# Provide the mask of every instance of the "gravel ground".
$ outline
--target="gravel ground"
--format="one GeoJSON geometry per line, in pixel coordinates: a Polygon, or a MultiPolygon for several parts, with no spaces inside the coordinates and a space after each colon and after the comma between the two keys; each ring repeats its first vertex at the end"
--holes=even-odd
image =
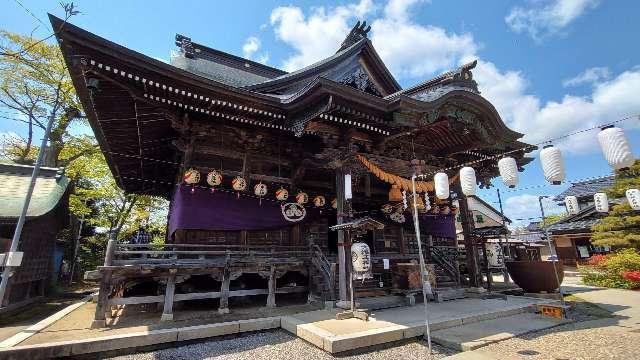
{"type": "Polygon", "coordinates": [[[481,349],[496,355],[500,358],[513,359],[528,359],[532,360],[551,359],[555,360],[612,359],[638,359],[638,344],[640,344],[640,328],[635,329],[615,325],[614,319],[601,319],[574,323],[525,335],[487,346],[481,349]]]}
{"type": "MultiPolygon", "coordinates": [[[[405,341],[371,347],[364,350],[342,353],[337,358],[294,336],[282,330],[275,330],[266,332],[252,333],[230,339],[203,342],[172,348],[111,358],[113,360],[163,360],[186,359],[217,359],[234,360],[247,359],[292,360],[333,359],[374,360],[378,359],[393,360],[403,360],[428,359],[426,342],[420,341],[405,341]]],[[[440,359],[456,352],[434,344],[433,348],[434,352],[432,359],[440,359]]]]}

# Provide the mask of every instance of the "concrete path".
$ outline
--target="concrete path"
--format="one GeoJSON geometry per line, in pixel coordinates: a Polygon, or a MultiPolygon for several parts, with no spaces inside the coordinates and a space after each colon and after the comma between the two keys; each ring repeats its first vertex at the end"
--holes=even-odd
{"type": "Polygon", "coordinates": [[[568,320],[558,319],[547,316],[538,315],[533,313],[525,313],[517,315],[483,321],[436,331],[432,333],[432,341],[441,345],[457,350],[464,351],[468,351],[483,347],[491,343],[506,340],[522,334],[549,328],[554,327],[569,322],[568,320]]]}
{"type": "MultiPolygon", "coordinates": [[[[372,312],[369,322],[357,319],[335,320],[335,311],[321,310],[282,317],[282,328],[315,345],[331,353],[336,353],[404,339],[410,339],[420,336],[424,333],[424,311],[421,303],[415,306],[387,309],[372,312]]],[[[507,296],[507,301],[500,299],[481,299],[469,298],[460,300],[428,304],[431,332],[443,329],[532,311],[536,304],[549,301],[531,298],[507,296]]]]}
{"type": "Polygon", "coordinates": [[[578,284],[572,284],[570,285],[563,285],[563,290],[565,294],[569,293],[606,310],[612,313],[618,319],[618,323],[623,326],[640,327],[640,291],[634,291],[618,289],[614,289],[591,287],[578,284]]]}

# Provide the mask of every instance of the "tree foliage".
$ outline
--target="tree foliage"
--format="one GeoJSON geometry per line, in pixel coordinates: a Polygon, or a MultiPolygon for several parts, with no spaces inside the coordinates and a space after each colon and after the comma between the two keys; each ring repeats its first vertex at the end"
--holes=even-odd
{"type": "Polygon", "coordinates": [[[603,218],[600,223],[592,227],[593,232],[592,241],[595,245],[607,245],[630,246],[640,248],[640,212],[632,210],[625,198],[625,191],[633,188],[640,189],[640,161],[637,161],[630,169],[616,172],[614,183],[612,187],[606,191],[609,199],[623,199],[622,203],[618,204],[612,206],[607,216],[603,218]]]}
{"type": "MultiPolygon", "coordinates": [[[[165,200],[147,195],[127,194],[119,188],[93,135],[89,133],[74,136],[70,128],[74,122],[86,121],[78,117],[81,107],[58,45],[0,29],[0,118],[4,121],[13,121],[24,126],[24,131],[15,131],[21,135],[4,136],[0,156],[15,163],[32,164],[40,151],[38,144],[34,144],[38,134],[43,132],[50,118],[54,120],[44,166],[65,167],[65,173],[72,181],[72,192],[69,205],[71,213],[97,231],[82,238],[79,249],[79,260],[82,270],[89,270],[102,263],[106,241],[110,235],[120,239],[130,238],[141,227],[164,233],[167,204],[165,200]]],[[[68,229],[61,236],[70,240],[76,239],[74,233],[68,229]]]]}

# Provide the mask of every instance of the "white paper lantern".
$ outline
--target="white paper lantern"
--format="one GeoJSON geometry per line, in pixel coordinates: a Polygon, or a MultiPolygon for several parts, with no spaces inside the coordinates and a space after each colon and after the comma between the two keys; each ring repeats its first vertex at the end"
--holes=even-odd
{"type": "Polygon", "coordinates": [[[599,192],[601,193],[595,193],[594,196],[594,203],[595,209],[598,213],[599,212],[607,213],[609,210],[608,198],[606,194],[607,193],[603,193],[599,192]]]}
{"type": "Polygon", "coordinates": [[[459,173],[460,180],[462,193],[467,196],[476,195],[476,177],[475,170],[471,167],[463,167],[459,173]]]}
{"type": "Polygon", "coordinates": [[[579,206],[578,201],[576,196],[569,196],[565,197],[565,204],[568,214],[573,215],[577,214],[579,211],[579,206]]]}
{"type": "Polygon", "coordinates": [[[266,185],[262,183],[259,183],[254,186],[254,194],[259,197],[265,196],[267,194],[268,190],[267,186],[266,185]]]}
{"type": "Polygon", "coordinates": [[[200,180],[200,172],[194,169],[189,169],[184,173],[183,177],[183,181],[189,185],[193,185],[197,184],[200,180]]]}
{"type": "Polygon", "coordinates": [[[371,269],[371,254],[369,246],[365,243],[354,243],[351,247],[351,255],[352,259],[353,270],[357,272],[369,272],[371,269]]]}
{"type": "Polygon", "coordinates": [[[447,199],[449,196],[449,183],[447,173],[440,172],[435,174],[434,179],[434,183],[436,195],[439,199],[447,199]]]}
{"type": "Polygon", "coordinates": [[[222,182],[222,178],[223,180],[221,173],[215,170],[213,170],[207,174],[207,182],[211,187],[211,192],[214,192],[216,186],[219,186],[222,182]]]}
{"type": "Polygon", "coordinates": [[[540,159],[542,164],[542,168],[544,173],[545,179],[554,185],[559,185],[565,178],[565,171],[564,164],[560,150],[552,145],[547,145],[540,151],[540,159]]]}
{"type": "Polygon", "coordinates": [[[351,174],[346,174],[344,177],[344,196],[346,200],[352,199],[352,191],[351,174]]]}
{"type": "Polygon", "coordinates": [[[627,190],[626,191],[626,197],[629,203],[629,204],[633,210],[640,210],[640,190],[636,189],[629,189],[627,190]]]}
{"type": "Polygon", "coordinates": [[[617,127],[610,126],[602,128],[602,129],[597,136],[605,158],[611,167],[617,170],[630,167],[634,164],[635,158],[632,152],[631,147],[622,129],[617,127]]]}
{"type": "Polygon", "coordinates": [[[515,159],[511,157],[505,157],[498,161],[498,166],[501,178],[504,184],[510,188],[514,188],[518,183],[518,167],[515,159]]]}

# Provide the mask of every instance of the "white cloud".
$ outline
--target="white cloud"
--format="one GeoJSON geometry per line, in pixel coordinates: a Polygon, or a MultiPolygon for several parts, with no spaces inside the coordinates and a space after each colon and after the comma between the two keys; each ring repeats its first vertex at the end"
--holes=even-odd
{"type": "MultiPolygon", "coordinates": [[[[410,7],[418,3],[427,2],[423,0],[390,0],[384,8],[382,16],[371,23],[371,40],[382,58],[396,76],[427,76],[439,71],[445,71],[456,65],[461,57],[475,53],[477,46],[470,34],[452,34],[439,27],[418,25],[410,19],[410,7]]],[[[313,9],[307,17],[299,7],[289,6],[275,8],[271,14],[271,23],[274,27],[277,38],[291,46],[296,52],[284,61],[284,70],[293,71],[325,58],[335,52],[355,21],[372,12],[375,8],[371,0],[362,0],[358,3],[332,8],[318,7],[313,9]]]]}
{"type": "MultiPolygon", "coordinates": [[[[504,215],[512,220],[511,227],[525,226],[531,222],[541,220],[541,213],[539,205],[538,195],[532,194],[523,194],[512,196],[507,198],[505,202],[504,215]]],[[[542,202],[545,212],[545,216],[562,213],[565,211],[564,207],[558,205],[548,198],[544,198],[542,202]]]]}
{"type": "Polygon", "coordinates": [[[360,19],[366,14],[373,10],[373,4],[371,0],[362,0],[358,3],[331,8],[319,7],[313,8],[310,14],[307,18],[299,7],[291,6],[278,7],[271,12],[270,22],[275,31],[276,37],[290,45],[296,52],[284,61],[284,70],[293,71],[320,60],[336,52],[341,42],[349,31],[352,25],[353,19],[360,19]]]}
{"type": "MultiPolygon", "coordinates": [[[[250,36],[252,37],[247,38],[242,48],[243,52],[243,56],[247,59],[253,59],[255,54],[257,53],[261,46],[261,42],[260,39],[254,36],[250,36]]],[[[269,54],[265,52],[259,55],[255,60],[256,61],[263,64],[266,64],[269,58],[269,54]]]]}
{"type": "Polygon", "coordinates": [[[585,70],[579,74],[572,78],[566,79],[563,82],[563,86],[566,87],[578,86],[584,84],[593,84],[610,78],[610,71],[608,67],[593,67],[585,70]]]}
{"type": "MultiPolygon", "coordinates": [[[[520,72],[499,70],[493,63],[480,60],[474,72],[475,78],[484,97],[493,103],[503,119],[511,128],[525,134],[524,141],[531,143],[536,143],[561,136],[572,132],[612,121],[640,112],[640,98],[635,95],[640,91],[640,67],[633,68],[608,81],[595,82],[592,93],[588,96],[565,95],[560,101],[549,101],[543,104],[538,97],[527,93],[527,82],[520,72]]],[[[564,149],[574,153],[587,153],[597,150],[594,132],[586,132],[561,141],[557,144],[564,149]]],[[[628,127],[634,125],[629,121],[628,127]]]]}
{"type": "Polygon", "coordinates": [[[555,34],[563,29],[587,11],[598,6],[600,0],[546,0],[532,2],[530,6],[526,7],[514,7],[505,18],[507,25],[514,31],[518,33],[527,32],[534,40],[538,41],[547,36],[555,34]]]}
{"type": "MultiPolygon", "coordinates": [[[[592,93],[584,97],[568,94],[558,100],[544,102],[528,90],[528,82],[524,74],[518,71],[499,69],[494,63],[477,57],[479,46],[470,33],[453,33],[439,27],[419,24],[411,17],[412,6],[425,1],[415,0],[390,0],[372,23],[371,39],[384,62],[398,78],[427,78],[472,60],[480,59],[473,72],[483,96],[492,102],[509,127],[525,134],[524,141],[536,143],[589,127],[619,119],[640,112],[640,67],[632,68],[614,77],[602,70],[585,71],[584,81],[592,81],[592,93]]],[[[292,47],[295,52],[284,61],[285,70],[295,70],[327,57],[335,52],[355,21],[365,14],[371,15],[376,9],[370,1],[362,0],[358,3],[331,8],[313,8],[307,17],[299,7],[277,7],[271,14],[271,23],[278,38],[292,47]]],[[[593,132],[587,132],[567,139],[557,144],[566,150],[576,153],[586,153],[598,150],[593,132]]],[[[555,2],[546,10],[563,14],[563,20],[556,23],[568,22],[569,14],[576,14],[577,3],[555,2]]],[[[587,2],[585,6],[595,6],[596,2],[587,2]]]]}

